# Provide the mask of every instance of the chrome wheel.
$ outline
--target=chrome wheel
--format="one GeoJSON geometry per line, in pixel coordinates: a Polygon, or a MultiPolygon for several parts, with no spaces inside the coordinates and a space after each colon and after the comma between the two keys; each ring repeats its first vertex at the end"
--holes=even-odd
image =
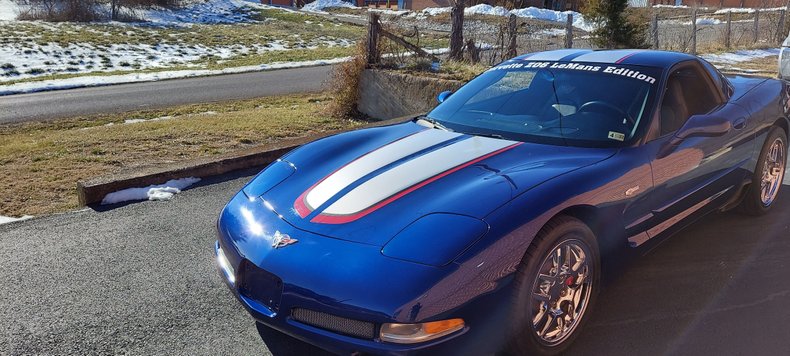
{"type": "Polygon", "coordinates": [[[764,159],[764,163],[762,172],[760,192],[761,201],[764,206],[769,206],[775,199],[782,183],[785,171],[785,157],[786,149],[784,141],[780,138],[776,138],[771,145],[764,159]]]}
{"type": "Polygon", "coordinates": [[[532,323],[533,329],[541,343],[551,346],[561,343],[571,335],[578,325],[588,306],[593,286],[593,280],[592,276],[594,265],[589,247],[582,241],[573,239],[564,241],[553,249],[546,257],[542,263],[532,289],[532,323]]]}

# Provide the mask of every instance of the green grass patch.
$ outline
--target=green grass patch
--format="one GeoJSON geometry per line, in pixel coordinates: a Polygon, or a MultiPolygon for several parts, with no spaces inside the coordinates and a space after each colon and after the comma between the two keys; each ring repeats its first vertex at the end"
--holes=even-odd
{"type": "Polygon", "coordinates": [[[187,105],[164,109],[139,111],[119,114],[90,116],[46,122],[38,122],[0,126],[0,160],[4,174],[0,175],[0,191],[4,191],[4,199],[0,199],[0,216],[39,215],[77,208],[75,183],[79,180],[146,166],[223,154],[286,138],[297,137],[324,131],[358,127],[362,122],[332,118],[325,113],[325,107],[332,99],[330,95],[318,93],[216,103],[187,105]],[[136,123],[123,123],[135,120],[150,120],[136,123]]]}

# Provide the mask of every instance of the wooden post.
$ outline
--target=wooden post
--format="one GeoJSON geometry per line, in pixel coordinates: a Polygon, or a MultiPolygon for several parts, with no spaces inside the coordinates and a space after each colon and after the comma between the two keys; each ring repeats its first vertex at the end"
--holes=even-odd
{"type": "Polygon", "coordinates": [[[776,33],[776,41],[779,45],[783,43],[785,34],[784,35],[786,9],[781,9],[780,12],[780,16],[778,26],[776,33]]]}
{"type": "Polygon", "coordinates": [[[753,43],[757,44],[759,37],[759,8],[755,8],[754,19],[754,27],[753,31],[754,31],[753,39],[753,43]]]}
{"type": "Polygon", "coordinates": [[[725,47],[726,49],[730,49],[731,43],[730,44],[731,38],[731,32],[732,12],[728,11],[726,15],[725,37],[725,47]]]}
{"type": "Polygon", "coordinates": [[[570,12],[567,16],[566,28],[565,39],[565,48],[572,48],[573,46],[573,16],[570,12]]]}
{"type": "Polygon", "coordinates": [[[515,14],[510,14],[508,21],[508,33],[509,39],[506,56],[508,58],[512,58],[518,56],[517,49],[517,18],[515,14]]]}
{"type": "Polygon", "coordinates": [[[375,12],[369,12],[368,36],[367,39],[367,65],[375,65],[379,63],[379,57],[378,44],[380,28],[379,14],[375,12]]]}
{"type": "Polygon", "coordinates": [[[697,19],[697,8],[694,8],[692,12],[692,17],[691,22],[692,30],[691,45],[690,52],[692,55],[696,55],[697,45],[697,27],[696,23],[697,19]]]}
{"type": "Polygon", "coordinates": [[[479,50],[472,39],[468,39],[466,43],[466,50],[468,54],[469,59],[468,57],[470,63],[475,64],[479,63],[480,61],[480,55],[479,50]]]}
{"type": "Polygon", "coordinates": [[[651,34],[653,42],[653,49],[659,49],[659,43],[658,22],[658,15],[657,13],[653,15],[653,16],[651,24],[651,34]]]}

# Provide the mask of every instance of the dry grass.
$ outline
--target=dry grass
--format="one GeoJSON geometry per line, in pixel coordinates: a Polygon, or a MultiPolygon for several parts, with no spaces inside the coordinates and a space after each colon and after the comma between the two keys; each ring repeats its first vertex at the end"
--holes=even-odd
{"type": "Polygon", "coordinates": [[[778,56],[766,56],[768,57],[759,58],[730,65],[716,64],[714,63],[721,71],[727,74],[745,74],[756,75],[775,78],[778,74],[778,56]]]}
{"type": "Polygon", "coordinates": [[[0,215],[16,216],[45,214],[77,208],[75,187],[78,180],[154,164],[159,164],[216,155],[265,143],[288,137],[304,136],[310,133],[359,126],[360,122],[336,119],[324,114],[324,107],[332,98],[324,94],[308,94],[221,103],[189,105],[168,109],[70,119],[51,122],[0,126],[0,189],[3,193],[0,203],[0,215]],[[146,119],[151,120],[137,123],[123,123],[130,119],[146,119]]]}
{"type": "Polygon", "coordinates": [[[329,85],[333,91],[335,99],[326,108],[326,113],[332,117],[351,118],[359,117],[361,115],[357,109],[357,102],[359,98],[359,85],[362,74],[366,67],[366,45],[365,41],[359,41],[356,45],[352,60],[342,63],[334,67],[328,80],[329,85]]]}

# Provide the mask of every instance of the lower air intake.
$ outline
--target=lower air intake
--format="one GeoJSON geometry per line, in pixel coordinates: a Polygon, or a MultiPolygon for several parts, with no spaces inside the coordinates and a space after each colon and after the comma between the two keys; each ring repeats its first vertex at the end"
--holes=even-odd
{"type": "Polygon", "coordinates": [[[345,318],[321,312],[299,308],[293,308],[291,314],[293,319],[307,325],[354,337],[366,339],[373,339],[375,336],[375,327],[373,323],[345,318]]]}

